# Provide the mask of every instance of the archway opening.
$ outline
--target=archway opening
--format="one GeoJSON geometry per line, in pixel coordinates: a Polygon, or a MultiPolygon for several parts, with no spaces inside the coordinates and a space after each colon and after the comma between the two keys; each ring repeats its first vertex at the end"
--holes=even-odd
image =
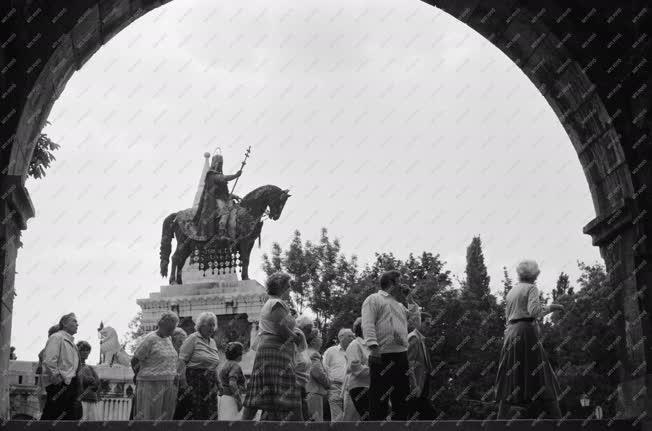
{"type": "MultiPolygon", "coordinates": [[[[599,188],[592,188],[593,195],[595,208],[598,213],[602,211],[606,211],[610,204],[610,199],[617,201],[618,196],[611,196],[607,199],[605,195],[604,190],[599,188]]],[[[582,161],[588,166],[590,165],[591,167],[587,169],[586,174],[589,178],[590,182],[597,177],[605,173],[600,171],[603,167],[591,162],[589,156],[596,156],[592,149],[589,149],[587,154],[585,151],[580,154],[580,158],[587,157],[587,159],[582,161]]],[[[335,141],[338,145],[347,143],[347,137],[342,137],[342,133],[333,133],[329,136],[325,134],[315,138],[308,135],[304,135],[301,137],[308,138],[306,140],[316,147],[320,140],[325,141],[324,136],[328,136],[331,142],[335,141]]],[[[405,94],[407,98],[414,98],[420,90],[418,87],[413,90],[414,86],[411,87],[403,85],[407,82],[409,84],[413,80],[417,80],[412,77],[406,78],[405,73],[399,77],[401,78],[397,78],[395,82],[399,82],[404,79],[404,82],[395,84],[393,84],[397,86],[393,88],[400,87],[403,83],[402,89],[407,90],[405,94]]],[[[408,139],[407,147],[413,146],[414,148],[413,152],[408,152],[405,154],[417,157],[424,155],[419,149],[423,149],[418,146],[424,142],[419,142],[420,138],[409,137],[408,139]]],[[[618,163],[623,159],[619,159],[618,150],[617,146],[609,144],[604,144],[613,150],[613,155],[610,160],[608,155],[605,155],[605,160],[613,162],[612,167],[617,167],[618,163]]],[[[277,142],[277,144],[282,150],[285,145],[286,149],[293,140],[299,139],[295,136],[296,132],[292,133],[288,133],[288,136],[285,136],[277,142]]],[[[239,140],[239,136],[238,132],[242,134],[245,129],[241,124],[239,131],[238,129],[232,130],[230,136],[230,140],[235,144],[232,144],[232,148],[236,148],[239,140]]],[[[233,111],[232,107],[227,108],[217,112],[210,111],[204,116],[203,120],[204,122],[211,121],[217,115],[221,113],[226,114],[226,112],[231,112],[233,111]]],[[[127,168],[128,172],[130,169],[132,173],[136,172],[140,173],[141,169],[145,170],[143,167],[148,164],[145,162],[141,162],[136,158],[134,163],[127,168]]],[[[121,269],[125,270],[125,265],[132,262],[132,256],[127,256],[126,262],[123,262],[123,264],[118,264],[113,267],[110,264],[106,269],[110,274],[113,271],[118,271],[121,269]]],[[[219,62],[220,57],[212,57],[209,60],[208,64],[204,64],[199,67],[199,70],[201,70],[201,66],[205,66],[209,68],[216,65],[219,67],[229,63],[228,61],[223,63],[219,62]],[[215,58],[218,58],[217,64],[212,64],[211,62],[215,61],[215,58]]],[[[241,82],[239,86],[232,86],[230,90],[233,94],[246,93],[248,89],[246,85],[241,82]]],[[[331,124],[337,125],[341,125],[346,124],[341,118],[342,114],[338,114],[336,111],[332,113],[331,124]]],[[[345,151],[350,151],[349,149],[345,150],[343,146],[338,147],[336,144],[331,147],[334,150],[332,154],[328,154],[330,155],[337,156],[345,151]]],[[[182,193],[189,190],[192,195],[193,188],[196,181],[196,175],[193,175],[192,179],[189,179],[188,183],[191,186],[186,186],[182,193]]],[[[127,121],[131,121],[131,123],[137,122],[143,114],[142,115],[142,111],[137,111],[132,114],[131,119],[127,119],[127,121]]],[[[292,114],[289,114],[284,117],[279,115],[275,120],[280,123],[287,122],[290,124],[292,114]]],[[[358,112],[355,112],[356,116],[355,119],[362,123],[364,122],[365,112],[364,108],[358,112]]],[[[266,143],[266,134],[262,134],[258,136],[249,136],[258,142],[266,143]]],[[[607,129],[604,129],[597,139],[601,139],[606,136],[608,138],[614,138],[607,129]]],[[[134,193],[133,196],[137,196],[141,189],[148,186],[134,186],[130,193],[134,193]]],[[[410,113],[404,112],[406,118],[410,121],[417,121],[414,119],[419,117],[419,113],[412,113],[413,117],[410,118],[410,113]]],[[[140,143],[135,144],[127,144],[127,149],[131,151],[132,145],[136,152],[141,151],[137,148],[141,148],[140,143]]],[[[92,241],[93,239],[92,234],[90,234],[80,239],[80,244],[87,244],[87,238],[92,241]]],[[[350,61],[349,66],[360,67],[360,65],[351,59],[353,58],[348,56],[344,61],[350,61]]],[[[380,147],[389,154],[392,154],[392,147],[388,142],[384,147],[380,147]]],[[[261,110],[261,111],[257,113],[263,123],[265,122],[265,116],[270,114],[266,114],[265,110],[261,110]]],[[[228,119],[231,121],[238,121],[238,116],[237,112],[242,112],[242,107],[239,111],[236,107],[235,112],[237,113],[228,119]]],[[[113,145],[118,138],[114,138],[110,137],[105,141],[105,145],[113,145]]],[[[89,193],[91,193],[91,189],[89,186],[88,189],[80,191],[81,198],[83,198],[89,193]]],[[[304,69],[308,67],[316,67],[313,59],[313,63],[304,63],[300,64],[304,69]]],[[[143,261],[138,262],[138,258],[136,257],[137,262],[134,262],[131,266],[127,268],[127,273],[134,267],[139,265],[143,261]]],[[[300,184],[300,175],[294,178],[295,186],[300,187],[304,184],[300,184]]],[[[398,62],[395,72],[401,72],[401,66],[405,66],[405,62],[398,62]]],[[[162,115],[159,119],[158,124],[162,124],[163,120],[166,110],[162,110],[158,113],[162,115]]],[[[114,220],[114,216],[109,209],[105,217],[109,220],[114,220]]],[[[144,161],[149,156],[150,152],[145,152],[145,154],[142,153],[135,157],[142,157],[144,161]]],[[[188,64],[184,70],[185,73],[198,65],[192,64],[188,64]]],[[[412,244],[414,243],[414,240],[418,239],[419,235],[414,235],[409,238],[408,242],[412,244]]],[[[390,84],[385,86],[386,91],[390,94],[393,90],[392,87],[392,83],[388,83],[390,84]]],[[[571,123],[570,126],[568,121],[564,121],[568,129],[572,131],[576,131],[576,130],[571,123]]],[[[338,185],[339,189],[337,189],[337,193],[344,193],[344,189],[346,185],[338,185]]],[[[345,164],[338,165],[336,161],[334,170],[344,169],[345,164]]],[[[184,143],[188,142],[192,140],[191,134],[188,134],[186,141],[182,136],[181,139],[184,143]]],[[[132,250],[135,250],[134,255],[138,255],[142,252],[136,248],[140,245],[136,244],[132,250]]],[[[193,91],[191,86],[186,85],[185,87],[180,89],[182,91],[193,91]]],[[[181,165],[180,169],[190,168],[189,161],[181,165]]],[[[150,146],[150,150],[156,151],[159,147],[155,143],[150,146]]],[[[138,239],[138,234],[133,234],[128,237],[133,241],[138,239]]],[[[115,244],[125,245],[120,243],[124,238],[116,238],[116,242],[113,243],[115,244]]],[[[563,114],[560,108],[560,103],[555,106],[559,114],[563,114]]],[[[175,116],[179,118],[183,118],[183,112],[177,112],[175,116]]],[[[134,67],[138,67],[140,63],[137,58],[134,61],[134,67]]],[[[357,142],[365,142],[362,136],[358,136],[357,142]]],[[[368,151],[360,151],[363,155],[367,155],[370,153],[369,149],[365,149],[368,151]]],[[[317,164],[319,164],[319,161],[325,159],[326,157],[321,158],[315,158],[317,164]]],[[[165,191],[159,193],[156,197],[161,197],[165,195],[165,191]]],[[[273,103],[275,102],[278,103],[278,99],[269,104],[269,106],[278,106],[273,103]]],[[[363,192],[360,192],[366,196],[368,195],[367,190],[363,188],[363,192]]],[[[116,91],[124,90],[125,88],[120,87],[113,89],[116,91]]],[[[254,81],[257,79],[261,79],[255,76],[255,73],[254,76],[249,78],[254,81]]],[[[310,42],[310,39],[304,39],[300,41],[306,43],[310,42]]],[[[266,154],[268,155],[267,159],[272,159],[274,154],[266,154]]],[[[421,221],[422,224],[427,225],[427,218],[421,221]]],[[[418,58],[415,58],[412,64],[418,64],[418,58]]],[[[536,52],[529,57],[529,59],[536,57],[536,52]]],[[[349,203],[350,205],[354,204],[353,199],[349,199],[349,203]]],[[[563,96],[558,98],[563,101],[567,101],[563,96]]],[[[138,84],[133,88],[131,90],[138,90],[138,84]]],[[[304,88],[307,92],[311,92],[311,88],[304,88]]],[[[391,187],[391,182],[384,185],[387,187],[391,187]]],[[[277,177],[282,180],[284,178],[281,174],[277,177]]],[[[245,59],[242,64],[247,65],[247,60],[245,59]]],[[[415,105],[414,101],[410,101],[413,103],[408,103],[408,105],[415,105]]],[[[211,95],[209,94],[208,96],[204,97],[210,100],[211,95]]],[[[392,108],[387,111],[392,115],[392,108]]],[[[374,137],[372,136],[368,141],[373,141],[374,137]]],[[[420,191],[409,190],[412,192],[418,193],[420,191]]],[[[165,87],[164,83],[161,83],[161,88],[165,87]]],[[[458,189],[458,194],[460,191],[464,192],[463,189],[458,189]]],[[[131,243],[127,244],[127,248],[130,248],[131,243]]],[[[91,62],[86,66],[91,68],[91,62]]],[[[172,196],[176,199],[179,199],[179,196],[172,196]]],[[[600,184],[602,183],[595,180],[596,184],[600,184]]],[[[320,64],[320,60],[318,59],[316,64],[320,64]]],[[[277,88],[277,90],[284,90],[284,88],[277,88]]],[[[80,142],[80,148],[83,144],[82,143],[83,139],[80,142]]],[[[202,151],[206,148],[202,147],[199,151],[202,151]]],[[[56,171],[56,167],[52,173],[54,175],[56,171]]],[[[334,67],[337,71],[337,62],[334,67]]],[[[192,116],[192,113],[188,113],[187,116],[192,116]]],[[[593,127],[590,123],[587,128],[593,127]]],[[[129,138],[129,135],[123,135],[124,137],[129,138]]],[[[436,86],[434,90],[440,91],[436,86]]],[[[337,91],[335,91],[335,96],[337,99],[337,91]]],[[[392,65],[391,64],[387,67],[391,69],[392,65]]],[[[241,138],[240,141],[246,140],[245,138],[241,138]]],[[[28,236],[25,234],[25,238],[27,241],[28,236]]],[[[440,16],[436,19],[444,19],[440,16]]],[[[410,42],[408,39],[402,42],[410,42]]],[[[429,133],[427,131],[423,134],[427,135],[429,133]]],[[[327,142],[321,145],[329,145],[327,142]]],[[[380,227],[380,225],[376,227],[377,231],[380,227]]],[[[343,91],[336,88],[333,90],[343,91]]],[[[466,137],[467,141],[472,139],[466,137]]],[[[314,221],[315,219],[311,217],[311,221],[314,221]]],[[[286,42],[291,45],[293,42],[286,42]]],[[[170,157],[167,157],[166,160],[170,160],[170,157]]],[[[258,64],[254,62],[250,65],[258,64]]],[[[262,165],[258,167],[262,170],[262,165]]],[[[460,141],[465,142],[464,138],[460,141]]],[[[419,66],[413,66],[418,69],[419,66]]],[[[624,193],[626,187],[623,187],[624,193]]],[[[164,197],[167,199],[170,197],[166,196],[164,197]]],[[[256,88],[260,89],[261,85],[256,88]]],[[[419,43],[414,41],[411,43],[419,43]]],[[[346,81],[342,78],[342,82],[346,81]]],[[[108,118],[109,122],[112,118],[108,118]]],[[[392,127],[396,127],[395,123],[392,127]]],[[[146,138],[142,138],[142,140],[146,140],[146,138]]],[[[487,186],[487,190],[491,189],[487,186]]],[[[304,193],[304,195],[308,195],[308,193],[304,193]]],[[[330,195],[326,194],[325,196],[327,197],[330,195]]],[[[287,66],[291,69],[292,66],[287,66]]],[[[291,88],[290,92],[294,91],[291,88]]],[[[92,282],[93,285],[97,282],[92,282]]],[[[208,102],[206,106],[210,105],[208,102]]],[[[573,142],[576,144],[577,148],[577,142],[573,142]]],[[[408,165],[403,167],[410,167],[408,165]]],[[[126,88],[129,92],[130,89],[126,88]]],[[[404,148],[405,144],[401,147],[404,148]]],[[[125,30],[129,32],[129,29],[125,30]]],[[[288,37],[286,34],[286,40],[288,37]]],[[[363,37],[365,35],[359,35],[363,37]]],[[[96,61],[94,59],[90,61],[96,61]]],[[[462,63],[465,61],[462,59],[462,63]]],[[[198,96],[199,99],[202,96],[198,96]]],[[[583,106],[582,104],[577,106],[583,106]]],[[[577,114],[578,117],[581,114],[577,114]]],[[[199,117],[197,120],[201,120],[199,117]]],[[[464,121],[461,118],[460,121],[464,121]]],[[[200,155],[200,152],[196,153],[200,155]]],[[[133,221],[133,215],[131,215],[133,221]]],[[[562,221],[561,217],[559,220],[562,221]]],[[[100,58],[96,56],[95,58],[100,58]]],[[[106,317],[111,317],[110,315],[106,317]]],[[[103,168],[106,169],[106,166],[103,168]]],[[[388,168],[391,169],[391,166],[388,168]]],[[[91,285],[91,282],[88,283],[91,285]]],[[[251,61],[250,57],[249,61],[251,61]]],[[[280,65],[281,67],[284,65],[280,65]]],[[[280,85],[277,87],[281,87],[280,85]]],[[[253,94],[255,95],[255,91],[253,94]]],[[[95,137],[93,136],[91,139],[95,137]]],[[[271,141],[273,142],[273,138],[271,141]]],[[[108,169],[112,169],[111,167],[108,169]]]]}

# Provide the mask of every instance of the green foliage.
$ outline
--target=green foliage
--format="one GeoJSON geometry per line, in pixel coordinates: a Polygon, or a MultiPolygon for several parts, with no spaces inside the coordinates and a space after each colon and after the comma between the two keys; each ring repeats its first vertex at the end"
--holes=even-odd
{"type": "Polygon", "coordinates": [[[36,179],[43,178],[46,174],[46,170],[55,159],[53,152],[54,151],[60,148],[60,146],[52,141],[47,135],[48,134],[41,133],[37,141],[28,169],[28,176],[36,179]]]}
{"type": "Polygon", "coordinates": [[[301,314],[308,306],[316,315],[319,326],[324,326],[335,316],[336,304],[340,303],[339,298],[357,278],[357,260],[355,256],[349,259],[340,252],[340,245],[337,239],[331,240],[325,227],[321,232],[319,243],[309,241],[302,243],[300,231],[296,231],[292,240],[287,250],[283,251],[278,243],[273,243],[271,255],[263,254],[263,269],[268,276],[277,271],[284,271],[292,275],[293,279],[290,296],[301,314]]]}
{"type": "Polygon", "coordinates": [[[493,296],[491,295],[489,285],[490,281],[482,250],[482,245],[480,237],[476,236],[472,240],[471,244],[467,247],[466,260],[466,279],[463,284],[462,291],[463,296],[468,300],[480,305],[482,303],[486,306],[493,296]]]}
{"type": "Polygon", "coordinates": [[[562,412],[569,411],[573,417],[580,417],[579,397],[585,392],[592,401],[591,405],[601,405],[606,417],[615,415],[619,408],[616,390],[622,370],[619,364],[617,353],[619,349],[624,350],[624,329],[621,335],[618,328],[624,328],[624,323],[617,320],[622,318],[617,303],[611,295],[612,289],[609,284],[604,266],[597,263],[590,265],[580,262],[578,264],[581,274],[577,281],[579,289],[576,293],[571,286],[565,273],[561,274],[553,295],[555,302],[564,305],[566,311],[561,314],[555,313],[546,325],[544,344],[554,368],[558,369],[560,384],[563,392],[568,387],[568,392],[561,402],[562,412]]]}
{"type": "Polygon", "coordinates": [[[570,279],[568,275],[563,272],[561,272],[559,276],[557,281],[556,286],[552,293],[552,297],[553,301],[557,301],[557,299],[562,297],[567,294],[573,295],[573,288],[570,284],[570,279]]]}
{"type": "Polygon", "coordinates": [[[135,349],[135,342],[142,336],[147,334],[142,325],[142,312],[140,309],[135,316],[131,320],[128,325],[128,330],[124,337],[126,341],[125,344],[125,350],[132,354],[135,349]]]}
{"type": "Polygon", "coordinates": [[[503,287],[503,291],[502,298],[504,303],[506,298],[506,297],[509,292],[512,288],[513,286],[513,282],[509,275],[509,274],[506,267],[503,267],[503,278],[502,283],[503,287]]]}
{"type": "MultiPolygon", "coordinates": [[[[326,229],[322,229],[319,243],[302,242],[298,230],[286,251],[276,244],[272,247],[271,257],[264,256],[264,269],[269,273],[281,269],[291,273],[295,279],[292,289],[294,298],[316,313],[324,336],[324,349],[336,340],[338,329],[351,326],[360,313],[362,303],[367,296],[379,289],[379,277],[385,270],[398,269],[415,289],[414,297],[417,303],[433,317],[424,320],[421,331],[425,336],[434,369],[430,382],[436,395],[434,403],[445,419],[485,419],[497,410],[493,396],[493,391],[505,326],[503,304],[499,304],[489,289],[489,278],[479,237],[474,237],[467,250],[466,276],[459,289],[452,287],[452,276],[439,256],[428,251],[417,255],[411,254],[403,260],[391,253],[376,253],[373,261],[358,271],[356,258],[347,259],[342,252],[340,242],[329,238],[326,229]]],[[[562,388],[571,388],[561,402],[563,412],[570,411],[576,418],[581,392],[589,393],[593,404],[601,404],[606,415],[616,413],[616,390],[619,371],[615,351],[624,347],[616,341],[617,307],[610,295],[603,266],[580,264],[581,276],[578,282],[580,290],[576,292],[562,279],[553,293],[556,302],[566,306],[566,313],[555,313],[543,324],[544,346],[559,377],[562,388]]],[[[504,267],[503,296],[512,288],[513,282],[504,267]]],[[[542,294],[540,299],[546,304],[549,299],[542,294]]]]}

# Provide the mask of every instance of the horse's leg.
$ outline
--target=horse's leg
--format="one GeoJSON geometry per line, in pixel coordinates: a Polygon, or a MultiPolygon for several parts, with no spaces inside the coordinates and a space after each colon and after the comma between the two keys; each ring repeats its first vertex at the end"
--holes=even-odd
{"type": "Polygon", "coordinates": [[[242,267],[241,280],[249,280],[248,271],[249,262],[250,256],[251,251],[255,242],[255,238],[248,237],[244,238],[240,241],[238,246],[240,254],[240,259],[242,263],[242,267]]]}
{"type": "Polygon", "coordinates": [[[185,262],[191,253],[193,249],[194,242],[189,239],[187,239],[182,245],[179,249],[179,254],[178,259],[176,279],[178,284],[183,284],[182,279],[182,270],[185,262]]]}
{"type": "Polygon", "coordinates": [[[177,238],[177,246],[171,260],[172,261],[170,279],[170,285],[181,284],[181,268],[183,267],[184,259],[181,258],[184,253],[185,244],[188,240],[184,237],[182,238],[177,238]]]}

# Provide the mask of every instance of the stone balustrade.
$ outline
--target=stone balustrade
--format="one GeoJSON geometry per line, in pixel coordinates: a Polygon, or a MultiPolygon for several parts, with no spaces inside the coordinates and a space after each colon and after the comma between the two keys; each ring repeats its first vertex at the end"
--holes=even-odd
{"type": "Polygon", "coordinates": [[[132,405],[132,398],[128,397],[121,397],[119,398],[104,398],[99,401],[102,420],[109,421],[114,421],[129,420],[129,417],[132,405]]]}

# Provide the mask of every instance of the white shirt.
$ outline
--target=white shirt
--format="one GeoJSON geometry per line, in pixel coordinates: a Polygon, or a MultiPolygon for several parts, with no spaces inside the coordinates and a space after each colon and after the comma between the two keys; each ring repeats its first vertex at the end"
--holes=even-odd
{"type": "Polygon", "coordinates": [[[366,344],[370,348],[378,344],[381,353],[395,353],[406,352],[408,347],[408,318],[415,322],[417,327],[421,325],[420,308],[417,304],[413,303],[407,308],[387,292],[380,290],[366,298],[362,306],[362,328],[366,344]]]}
{"type": "Polygon", "coordinates": [[[538,289],[534,284],[519,282],[507,293],[505,300],[505,316],[508,324],[510,319],[531,318],[539,319],[542,315],[543,311],[539,298],[540,293],[538,289]]]}
{"type": "Polygon", "coordinates": [[[347,360],[345,351],[340,344],[332,346],[325,351],[323,357],[323,365],[332,383],[343,383],[346,377],[347,365],[347,360]]]}

